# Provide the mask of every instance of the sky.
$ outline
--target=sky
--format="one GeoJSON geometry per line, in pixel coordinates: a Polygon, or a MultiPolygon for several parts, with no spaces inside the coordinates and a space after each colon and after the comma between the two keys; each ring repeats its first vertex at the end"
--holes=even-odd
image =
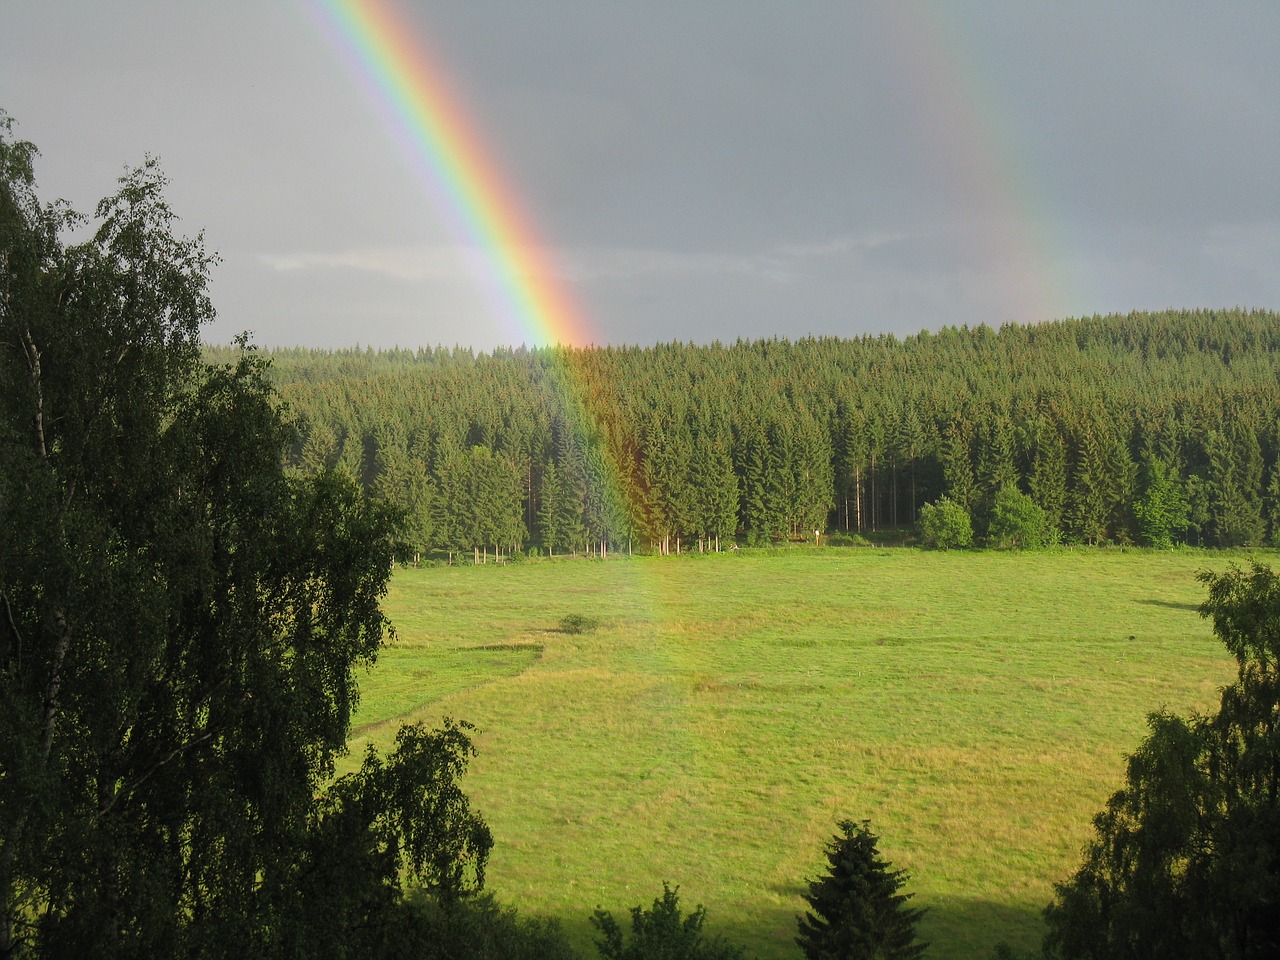
{"type": "MultiPolygon", "coordinates": [[[[1188,307],[1280,307],[1280,4],[1258,0],[1125,2],[714,0],[509,0],[383,0],[400,18],[402,40],[429,62],[527,229],[549,283],[581,314],[580,338],[613,344],[917,333],[950,325],[1037,323],[1068,316],[1188,307]]],[[[218,316],[204,338],[225,343],[244,330],[261,346],[519,346],[559,338],[556,318],[530,316],[492,296],[495,243],[461,229],[447,194],[319,0],[4,0],[0,5],[0,106],[39,149],[38,191],[89,213],[127,167],[158,156],[182,233],[200,232],[221,257],[211,285],[218,316]]]]}

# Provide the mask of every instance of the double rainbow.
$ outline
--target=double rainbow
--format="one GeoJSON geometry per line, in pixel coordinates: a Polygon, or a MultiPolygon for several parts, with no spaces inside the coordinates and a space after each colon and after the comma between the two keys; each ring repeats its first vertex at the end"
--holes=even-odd
{"type": "Polygon", "coordinates": [[[446,81],[423,51],[418,33],[386,0],[319,0],[317,8],[336,45],[367,85],[406,144],[428,190],[460,239],[477,246],[487,262],[482,274],[486,294],[514,337],[532,346],[584,346],[592,341],[584,316],[560,278],[560,274],[484,145],[449,92],[446,81]]]}
{"type": "MultiPolygon", "coordinates": [[[[509,184],[456,98],[450,95],[447,78],[428,54],[422,31],[398,12],[394,0],[308,0],[330,38],[409,153],[411,164],[457,239],[479,251],[478,280],[513,345],[521,341],[531,346],[584,346],[594,341],[591,328],[509,184]]],[[[1079,285],[1060,275],[1064,264],[1060,217],[1046,207],[1046,190],[1030,182],[1031,169],[1008,110],[1003,110],[981,68],[983,58],[965,50],[964,31],[941,11],[916,0],[887,9],[879,20],[899,63],[900,83],[920,138],[920,149],[950,193],[985,213],[985,230],[976,240],[998,271],[991,279],[1006,315],[990,317],[992,323],[1044,320],[1070,312],[1069,290],[1079,285]]]]}

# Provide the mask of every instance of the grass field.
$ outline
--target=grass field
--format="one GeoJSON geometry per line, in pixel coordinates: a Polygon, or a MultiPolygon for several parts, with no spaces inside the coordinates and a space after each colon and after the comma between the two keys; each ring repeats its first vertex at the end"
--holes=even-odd
{"type": "Polygon", "coordinates": [[[1234,665],[1195,610],[1205,592],[1194,573],[1227,568],[1232,556],[1190,552],[930,553],[901,549],[806,550],[397,571],[385,606],[399,634],[366,677],[352,744],[354,758],[367,742],[388,744],[401,720],[453,717],[475,723],[479,752],[464,785],[496,835],[487,888],[522,911],[557,916],[584,949],[591,943],[588,915],[599,904],[618,915],[659,895],[663,879],[680,885],[683,905],[706,904],[710,929],[746,946],[754,957],[797,957],[793,939],[804,879],[821,870],[823,848],[839,818],[872,819],[883,854],[910,873],[915,905],[930,908],[921,929],[934,959],[986,957],[997,940],[1029,948],[1041,937],[1040,910],[1077,860],[1093,815],[1121,781],[1124,757],[1141,739],[1147,712],[1211,707],[1234,665]],[[570,613],[599,619],[599,629],[577,636],[556,627],[570,613]]]}

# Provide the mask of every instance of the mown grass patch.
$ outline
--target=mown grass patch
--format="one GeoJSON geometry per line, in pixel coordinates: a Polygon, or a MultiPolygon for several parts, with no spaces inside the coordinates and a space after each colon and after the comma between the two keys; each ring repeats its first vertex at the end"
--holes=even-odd
{"type": "Polygon", "coordinates": [[[803,880],[821,869],[822,848],[840,818],[872,819],[886,857],[911,872],[918,905],[932,908],[921,928],[935,958],[985,956],[998,939],[1029,947],[1040,938],[1039,912],[1077,859],[1092,816],[1121,779],[1124,756],[1138,744],[1148,712],[1209,707],[1233,663],[1195,611],[1203,595],[1194,573],[1225,568],[1231,558],[1223,554],[1104,551],[950,554],[875,549],[552,562],[397,572],[386,605],[399,637],[363,682],[358,739],[389,743],[399,720],[451,717],[476,723],[480,752],[465,785],[496,833],[489,887],[520,909],[558,916],[586,947],[593,935],[586,918],[597,904],[616,912],[659,896],[663,879],[680,884],[682,901],[708,905],[709,927],[743,943],[759,957],[790,957],[803,880]],[[559,629],[566,611],[586,611],[599,627],[579,634],[559,629]]]}

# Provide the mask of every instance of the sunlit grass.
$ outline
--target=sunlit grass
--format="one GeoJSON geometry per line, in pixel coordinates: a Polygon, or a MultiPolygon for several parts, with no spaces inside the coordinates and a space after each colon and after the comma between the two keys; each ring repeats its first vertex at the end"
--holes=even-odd
{"type": "Polygon", "coordinates": [[[1093,814],[1121,781],[1124,757],[1143,736],[1145,714],[1164,707],[1180,712],[1212,705],[1233,664],[1194,609],[1204,596],[1195,572],[1227,567],[1223,554],[1080,551],[1036,554],[943,554],[901,550],[831,550],[399,570],[386,602],[399,637],[363,682],[352,756],[367,742],[387,744],[401,720],[451,717],[475,723],[480,752],[464,785],[496,834],[488,887],[521,910],[559,916],[585,947],[590,941],[589,913],[597,904],[617,912],[660,895],[663,879],[680,885],[682,902],[707,904],[710,926],[763,957],[791,957],[802,882],[821,868],[822,848],[840,818],[871,818],[887,857],[910,872],[917,905],[931,908],[922,926],[934,958],[985,956],[998,939],[1029,947],[1040,937],[1040,910],[1077,860],[1093,814]],[[590,633],[562,633],[560,619],[573,614],[600,621],[590,633]]]}

